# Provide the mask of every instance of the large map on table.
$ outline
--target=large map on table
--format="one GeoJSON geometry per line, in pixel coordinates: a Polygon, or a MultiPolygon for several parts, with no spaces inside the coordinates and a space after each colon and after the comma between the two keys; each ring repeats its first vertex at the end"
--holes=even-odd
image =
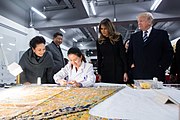
{"type": "Polygon", "coordinates": [[[72,118],[73,119],[77,118],[88,117],[88,110],[97,104],[118,91],[124,87],[102,87],[80,88],[74,88],[58,87],[38,86],[34,86],[30,85],[32,86],[22,86],[16,87],[1,91],[0,106],[0,119],[50,119],[54,118],[59,119],[64,119],[68,118],[68,119],[72,118]]]}

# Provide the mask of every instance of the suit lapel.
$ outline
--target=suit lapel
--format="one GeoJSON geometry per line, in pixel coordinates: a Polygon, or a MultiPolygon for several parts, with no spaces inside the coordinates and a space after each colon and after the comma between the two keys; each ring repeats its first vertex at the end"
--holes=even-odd
{"type": "Polygon", "coordinates": [[[143,43],[144,43],[143,38],[143,33],[144,32],[140,31],[139,35],[140,39],[140,42],[143,43]]]}
{"type": "Polygon", "coordinates": [[[53,43],[52,42],[52,46],[56,51],[57,52],[59,53],[60,52],[57,46],[53,43]]]}
{"type": "Polygon", "coordinates": [[[135,44],[139,44],[142,48],[144,44],[143,37],[143,32],[141,30],[137,35],[138,39],[136,39],[137,43],[135,44]]]}
{"type": "Polygon", "coordinates": [[[144,42],[144,46],[147,46],[151,41],[152,43],[152,41],[154,38],[156,34],[155,33],[155,29],[153,27],[150,33],[146,42],[144,42]]]}

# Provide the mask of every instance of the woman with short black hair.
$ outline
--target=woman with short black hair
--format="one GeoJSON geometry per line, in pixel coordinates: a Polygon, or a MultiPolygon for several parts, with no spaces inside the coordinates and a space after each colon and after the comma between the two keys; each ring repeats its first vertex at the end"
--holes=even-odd
{"type": "Polygon", "coordinates": [[[40,36],[37,36],[32,39],[31,40],[29,43],[30,48],[23,54],[19,62],[20,66],[22,67],[23,71],[20,75],[20,83],[25,84],[37,83],[37,78],[40,77],[41,79],[41,83],[53,83],[52,74],[52,69],[54,65],[53,62],[52,56],[50,52],[46,51],[45,46],[46,41],[45,40],[44,38],[40,36]]]}

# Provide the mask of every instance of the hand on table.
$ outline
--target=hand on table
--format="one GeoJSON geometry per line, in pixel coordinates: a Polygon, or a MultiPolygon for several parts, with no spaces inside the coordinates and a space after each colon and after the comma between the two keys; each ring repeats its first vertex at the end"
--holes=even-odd
{"type": "Polygon", "coordinates": [[[27,82],[23,83],[23,85],[31,85],[31,83],[30,82],[27,82]]]}
{"type": "Polygon", "coordinates": [[[127,82],[128,80],[128,74],[126,73],[124,73],[123,79],[124,77],[124,82],[127,82]]]}
{"type": "Polygon", "coordinates": [[[74,87],[82,87],[82,84],[77,82],[74,80],[75,81],[71,81],[67,83],[70,84],[74,87]]]}
{"type": "Polygon", "coordinates": [[[62,86],[66,86],[67,85],[67,81],[63,79],[56,81],[62,86]]]}

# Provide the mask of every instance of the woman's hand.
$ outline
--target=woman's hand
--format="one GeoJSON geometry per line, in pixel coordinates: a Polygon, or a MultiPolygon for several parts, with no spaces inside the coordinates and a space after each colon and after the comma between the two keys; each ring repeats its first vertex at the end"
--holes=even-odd
{"type": "Polygon", "coordinates": [[[123,79],[124,77],[124,82],[127,82],[128,80],[128,74],[126,73],[124,73],[123,79]]]}
{"type": "Polygon", "coordinates": [[[132,63],[131,68],[134,68],[136,66],[133,64],[132,63]]]}
{"type": "Polygon", "coordinates": [[[177,83],[177,80],[176,75],[171,74],[170,77],[170,83],[172,84],[177,83]]]}
{"type": "Polygon", "coordinates": [[[31,85],[31,83],[29,82],[25,82],[24,85],[31,85]]]}
{"type": "Polygon", "coordinates": [[[70,84],[74,87],[82,87],[82,84],[75,81],[71,81],[67,83],[70,84]]]}
{"type": "Polygon", "coordinates": [[[56,81],[62,86],[66,86],[67,85],[67,81],[63,79],[56,81]]]}
{"type": "Polygon", "coordinates": [[[96,76],[96,82],[101,82],[101,76],[102,75],[98,74],[96,76]]]}

